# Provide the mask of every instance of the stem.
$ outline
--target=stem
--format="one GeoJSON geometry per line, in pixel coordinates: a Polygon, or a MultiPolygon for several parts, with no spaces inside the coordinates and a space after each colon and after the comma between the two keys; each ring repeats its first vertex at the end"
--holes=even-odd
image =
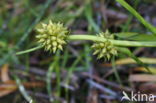
{"type": "Polygon", "coordinates": [[[31,52],[42,48],[44,46],[41,45],[36,47],[23,51],[17,52],[16,55],[19,55],[31,52]]]}
{"type": "Polygon", "coordinates": [[[112,40],[99,37],[91,35],[70,35],[68,38],[68,40],[88,40],[100,42],[104,42],[108,40],[115,45],[118,46],[133,47],[156,47],[156,42],[155,41],[149,42],[151,41],[133,41],[119,40],[112,40]]]}
{"type": "MultiPolygon", "coordinates": [[[[97,36],[89,35],[84,35],[80,34],[82,35],[70,35],[67,39],[72,41],[73,40],[88,40],[100,42],[104,42],[108,40],[113,44],[116,46],[131,47],[156,47],[156,42],[154,41],[133,41],[119,40],[114,40],[102,38],[97,36]]],[[[43,45],[41,45],[36,47],[23,51],[17,52],[16,55],[19,55],[31,52],[39,49],[43,47],[43,45]]]]}

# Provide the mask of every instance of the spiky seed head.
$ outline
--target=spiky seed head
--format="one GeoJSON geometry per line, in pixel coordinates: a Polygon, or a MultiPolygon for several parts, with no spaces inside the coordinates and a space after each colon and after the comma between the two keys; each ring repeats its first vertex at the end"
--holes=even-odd
{"type": "Polygon", "coordinates": [[[114,39],[114,35],[111,35],[109,31],[107,29],[106,32],[102,32],[98,34],[98,36],[103,38],[110,39],[114,39]]]}
{"type": "Polygon", "coordinates": [[[114,36],[112,35],[107,31],[105,33],[103,32],[98,34],[97,36],[107,39],[105,42],[94,42],[94,45],[93,43],[92,47],[94,50],[94,51],[93,55],[97,55],[97,59],[105,58],[103,59],[107,60],[111,60],[110,59],[114,54],[116,57],[117,53],[117,50],[115,46],[111,43],[110,39],[114,39],[114,36]]]}
{"type": "Polygon", "coordinates": [[[50,20],[47,24],[43,23],[42,22],[41,27],[36,29],[38,33],[36,37],[39,43],[44,46],[45,50],[48,51],[55,53],[57,49],[63,50],[63,45],[67,44],[66,43],[66,39],[69,33],[69,32],[66,27],[64,27],[62,23],[54,23],[50,20]]]}

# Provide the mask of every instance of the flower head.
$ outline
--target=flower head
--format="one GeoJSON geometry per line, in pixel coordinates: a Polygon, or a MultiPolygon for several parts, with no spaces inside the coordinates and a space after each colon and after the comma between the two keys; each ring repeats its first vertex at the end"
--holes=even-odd
{"type": "Polygon", "coordinates": [[[104,42],[95,42],[92,46],[92,48],[96,51],[94,51],[93,55],[98,55],[97,59],[98,58],[99,59],[103,57],[104,58],[107,60],[108,60],[112,57],[110,56],[117,55],[117,50],[113,44],[108,40],[110,39],[114,39],[114,36],[109,34],[109,33],[107,30],[104,34],[103,32],[98,34],[97,36],[107,39],[109,39],[104,42]]]}
{"type": "Polygon", "coordinates": [[[64,27],[62,23],[53,23],[51,20],[47,23],[49,24],[42,23],[42,27],[40,28],[35,29],[37,30],[38,34],[36,37],[37,38],[39,43],[44,46],[45,50],[48,51],[55,53],[57,49],[63,50],[63,47],[62,47],[65,43],[66,45],[66,39],[69,33],[66,27],[64,27]]]}

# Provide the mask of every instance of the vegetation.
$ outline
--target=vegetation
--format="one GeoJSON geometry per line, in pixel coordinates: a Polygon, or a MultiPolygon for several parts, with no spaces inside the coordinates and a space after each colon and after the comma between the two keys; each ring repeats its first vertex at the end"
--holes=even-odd
{"type": "Polygon", "coordinates": [[[155,56],[156,38],[156,30],[155,23],[156,15],[154,15],[155,0],[138,0],[134,1],[128,0],[116,0],[112,1],[106,0],[86,0],[82,1],[74,0],[40,0],[36,1],[26,0],[16,0],[12,1],[8,0],[1,0],[0,3],[0,78],[1,81],[0,86],[0,101],[7,103],[13,102],[14,103],[23,103],[27,102],[32,103],[120,103],[123,95],[123,91],[129,94],[131,91],[149,94],[156,94],[155,88],[156,88],[155,80],[156,67],[155,69],[156,60],[155,56]],[[149,86],[151,87],[149,91],[149,86]]]}

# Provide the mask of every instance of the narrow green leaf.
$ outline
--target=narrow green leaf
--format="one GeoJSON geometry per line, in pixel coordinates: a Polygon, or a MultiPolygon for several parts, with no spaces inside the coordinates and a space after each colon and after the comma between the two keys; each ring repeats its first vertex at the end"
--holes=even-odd
{"type": "Polygon", "coordinates": [[[118,50],[123,53],[127,55],[136,61],[138,65],[139,64],[141,66],[142,66],[147,69],[148,72],[151,73],[152,73],[146,64],[144,64],[141,60],[137,59],[139,58],[135,56],[129,49],[120,47],[119,46],[118,50]]]}
{"type": "Polygon", "coordinates": [[[113,34],[122,39],[132,40],[143,41],[156,41],[156,37],[155,37],[153,33],[153,35],[151,34],[143,34],[137,33],[133,32],[135,33],[131,32],[123,32],[119,33],[115,33],[113,34]]]}
{"type": "Polygon", "coordinates": [[[136,10],[132,7],[124,0],[115,0],[119,3],[130,12],[140,21],[143,25],[156,35],[156,28],[147,22],[136,10]]]}

